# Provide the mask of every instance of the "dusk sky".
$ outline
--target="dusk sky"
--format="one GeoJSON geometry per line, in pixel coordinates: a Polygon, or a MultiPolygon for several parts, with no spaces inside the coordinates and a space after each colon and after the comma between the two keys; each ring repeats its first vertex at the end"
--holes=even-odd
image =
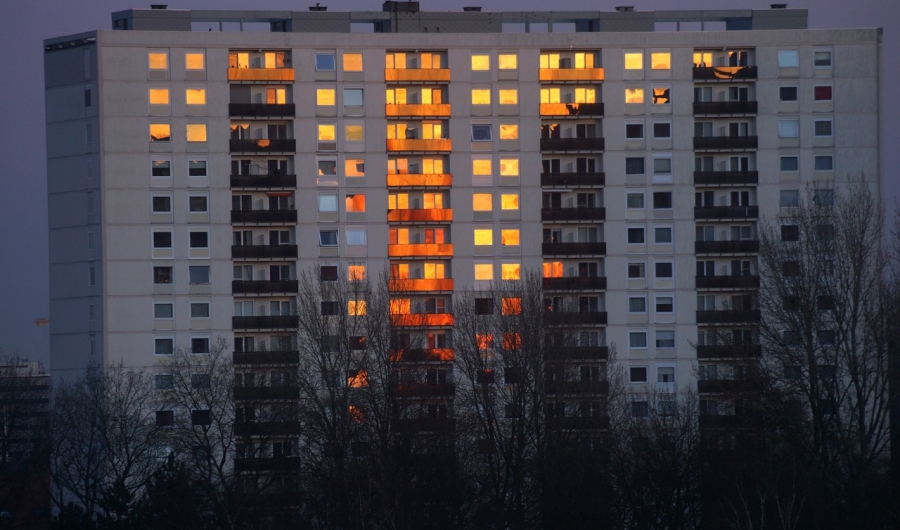
{"type": "MultiPolygon", "coordinates": [[[[7,64],[0,78],[0,110],[9,121],[0,145],[3,168],[0,172],[0,223],[7,227],[0,237],[0,345],[5,351],[17,351],[23,357],[48,363],[49,355],[49,326],[37,327],[34,319],[49,318],[49,282],[43,77],[43,39],[98,29],[111,29],[110,12],[133,8],[148,8],[150,4],[125,0],[1,0],[0,5],[0,45],[7,50],[7,64]]],[[[893,168],[900,167],[900,129],[890,126],[900,122],[900,104],[894,94],[900,84],[900,0],[818,0],[810,3],[788,3],[790,8],[809,8],[809,28],[884,28],[882,71],[882,117],[883,179],[886,192],[885,200],[891,211],[900,191],[893,168]]],[[[593,10],[612,11],[616,5],[633,5],[638,11],[686,9],[768,9],[772,0],[620,0],[610,1],[570,0],[555,3],[533,0],[421,0],[422,11],[461,11],[463,6],[480,5],[484,11],[545,11],[551,6],[564,10],[593,10]]],[[[227,9],[306,10],[315,0],[153,0],[160,3],[167,2],[170,9],[227,9]]],[[[380,11],[382,0],[318,0],[332,11],[380,11]]]]}

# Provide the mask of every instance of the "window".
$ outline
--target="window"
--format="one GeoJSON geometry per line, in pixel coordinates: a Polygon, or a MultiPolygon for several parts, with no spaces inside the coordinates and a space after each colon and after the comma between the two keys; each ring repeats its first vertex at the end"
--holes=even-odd
{"type": "Polygon", "coordinates": [[[820,119],[814,121],[814,136],[819,137],[830,137],[833,135],[832,124],[832,119],[820,119]]]}
{"type": "Polygon", "coordinates": [[[778,66],[781,68],[795,68],[799,67],[799,58],[797,50],[778,50],[778,66]]]}
{"type": "Polygon", "coordinates": [[[673,262],[656,262],[655,265],[655,278],[673,278],[673,262]]]}
{"type": "Polygon", "coordinates": [[[156,426],[164,427],[165,426],[174,426],[174,411],[169,410],[165,411],[155,411],[155,418],[156,426]]]}
{"type": "Polygon", "coordinates": [[[666,139],[671,138],[671,122],[653,122],[653,139],[666,139]]]}
{"type": "Polygon", "coordinates": [[[209,236],[208,232],[204,230],[205,231],[193,231],[189,232],[189,244],[190,248],[209,248],[209,236]]]}
{"type": "Polygon", "coordinates": [[[673,206],[672,196],[672,192],[653,192],[653,209],[671,209],[673,206]]]}
{"type": "Polygon", "coordinates": [[[626,139],[642,139],[644,136],[644,124],[626,124],[626,139]]]}
{"type": "Polygon", "coordinates": [[[168,69],[168,54],[164,52],[149,52],[148,55],[149,70],[164,70],[168,69]]]}
{"type": "MultiPolygon", "coordinates": [[[[658,330],[656,334],[655,344],[656,348],[675,348],[675,334],[674,330],[658,330]]],[[[674,382],[674,368],[668,368],[672,370],[672,378],[667,381],[658,380],[658,382],[674,382]]],[[[661,367],[658,371],[659,374],[659,370],[663,370],[661,367]]]]}
{"type": "Polygon", "coordinates": [[[154,355],[172,355],[174,352],[174,338],[154,338],[154,355]]]}
{"type": "Polygon", "coordinates": [[[832,85],[824,85],[822,86],[814,86],[814,101],[832,101],[832,85]]]}
{"type": "Polygon", "coordinates": [[[813,52],[813,58],[814,68],[832,68],[832,50],[817,50],[813,52]]]}
{"type": "Polygon", "coordinates": [[[348,72],[359,72],[363,71],[363,57],[361,53],[343,53],[342,60],[343,71],[348,72]]]}
{"type": "Polygon", "coordinates": [[[200,52],[185,52],[185,64],[186,70],[191,71],[205,70],[205,60],[204,53],[200,52]]]}
{"type": "Polygon", "coordinates": [[[174,376],[170,374],[161,374],[154,376],[154,383],[155,389],[160,390],[166,390],[174,388],[174,376]]]}
{"type": "Polygon", "coordinates": [[[335,89],[331,88],[317,88],[316,91],[316,102],[317,106],[332,106],[336,105],[335,89]]]}
{"type": "Polygon", "coordinates": [[[345,177],[365,177],[365,163],[364,159],[346,159],[344,164],[345,170],[345,177]]]}
{"type": "Polygon", "coordinates": [[[338,277],[338,266],[330,266],[324,265],[320,267],[320,281],[337,281],[338,277]]]}
{"type": "Polygon", "coordinates": [[[626,193],[626,204],[628,209],[644,209],[644,193],[626,193]]]}
{"type": "Polygon", "coordinates": [[[187,142],[191,143],[206,142],[207,140],[207,129],[206,124],[189,124],[186,125],[186,136],[187,142]]]}
{"type": "Polygon", "coordinates": [[[799,190],[780,190],[780,207],[784,208],[795,207],[799,207],[799,190]]]}
{"type": "Polygon", "coordinates": [[[191,337],[191,354],[208,354],[210,351],[210,337],[191,337]]]}
{"type": "Polygon", "coordinates": [[[164,214],[172,212],[172,205],[171,207],[172,200],[172,196],[153,196],[151,200],[152,206],[152,212],[156,214],[164,214]]]}
{"type": "Polygon", "coordinates": [[[501,229],[501,246],[520,246],[520,229],[501,229]]]}
{"type": "Polygon", "coordinates": [[[345,207],[347,212],[366,212],[366,198],[365,194],[347,194],[345,201],[345,207]]]}
{"type": "Polygon", "coordinates": [[[473,54],[471,58],[471,63],[472,71],[488,71],[490,68],[490,56],[486,54],[473,54]]]}
{"type": "Polygon", "coordinates": [[[780,138],[795,138],[799,136],[799,124],[798,120],[794,119],[788,120],[778,120],[778,133],[780,138]]]}
{"type": "Polygon", "coordinates": [[[363,263],[351,263],[348,267],[348,281],[366,281],[366,265],[363,263]]]}
{"type": "Polygon", "coordinates": [[[346,228],[345,234],[347,245],[366,245],[367,238],[365,229],[357,228],[346,228]]]}
{"type": "Polygon", "coordinates": [[[833,171],[833,157],[830,155],[818,155],[814,157],[814,167],[815,171],[833,171]]]}
{"type": "Polygon", "coordinates": [[[474,229],[474,244],[477,246],[489,246],[493,244],[492,237],[492,229],[474,229]]]}
{"type": "Polygon", "coordinates": [[[210,314],[210,304],[207,302],[192,302],[190,305],[190,312],[191,318],[209,318],[210,314]]]}
{"type": "Polygon", "coordinates": [[[645,267],[645,263],[636,262],[628,263],[627,269],[628,279],[642,279],[646,277],[645,267]]]}
{"type": "Polygon", "coordinates": [[[170,124],[150,124],[150,142],[169,142],[171,135],[171,128],[170,124]]]}
{"type": "Polygon", "coordinates": [[[799,241],[799,225],[783,225],[780,227],[781,231],[781,241],[786,242],[790,242],[799,241]]]}
{"type": "Polygon", "coordinates": [[[654,166],[654,174],[672,174],[672,159],[667,157],[663,158],[653,158],[654,166]]]}
{"type": "Polygon", "coordinates": [[[652,100],[653,104],[666,104],[670,103],[670,86],[656,86],[652,88],[652,100]]]}
{"type": "Polygon", "coordinates": [[[643,52],[626,52],[624,56],[624,66],[625,70],[643,70],[643,52]]]}
{"type": "Polygon", "coordinates": [[[499,53],[498,56],[498,66],[499,70],[517,70],[517,55],[513,53],[499,53]]]}
{"type": "Polygon", "coordinates": [[[783,86],[779,88],[779,100],[785,102],[794,101],[798,101],[798,90],[796,86],[783,86]]]}
{"type": "Polygon", "coordinates": [[[627,157],[625,160],[625,171],[626,175],[633,174],[644,174],[645,170],[644,166],[645,162],[643,157],[627,157]]]}
{"type": "Polygon", "coordinates": [[[335,71],[335,57],[333,53],[317,53],[315,56],[315,63],[317,71],[335,71]]]}
{"type": "Polygon", "coordinates": [[[473,163],[472,172],[473,176],[490,176],[492,172],[492,164],[490,159],[484,159],[479,158],[473,159],[473,163]]]}
{"type": "Polygon", "coordinates": [[[492,193],[473,193],[473,211],[492,211],[492,193]]]}
{"type": "Polygon", "coordinates": [[[336,247],[338,244],[338,234],[337,230],[320,230],[319,235],[319,245],[322,247],[336,247]]]}
{"type": "Polygon", "coordinates": [[[364,141],[364,126],[361,124],[345,124],[345,140],[348,142],[360,142],[364,141]]]}
{"type": "Polygon", "coordinates": [[[172,284],[172,267],[153,267],[153,284],[172,284]]]}
{"type": "Polygon", "coordinates": [[[156,177],[171,177],[171,161],[167,160],[153,160],[151,163],[151,176],[156,177]]]}
{"type": "Polygon", "coordinates": [[[169,89],[165,88],[150,88],[149,91],[149,103],[152,105],[167,105],[170,103],[169,98],[169,89]]]}
{"type": "Polygon", "coordinates": [[[519,158],[500,158],[500,176],[519,176],[519,158]]]}
{"type": "Polygon", "coordinates": [[[479,89],[473,88],[471,91],[471,105],[489,105],[491,102],[491,89],[479,89]]]}
{"type": "MultiPolygon", "coordinates": [[[[646,401],[635,401],[631,403],[631,417],[649,417],[649,403],[646,401]]],[[[646,438],[635,438],[634,443],[636,449],[646,447],[646,438]]]]}
{"type": "Polygon", "coordinates": [[[207,176],[207,160],[188,160],[188,176],[207,176]]]}
{"type": "Polygon", "coordinates": [[[492,139],[491,128],[491,124],[472,124],[471,128],[472,130],[472,142],[490,142],[492,139]]]}
{"type": "Polygon", "coordinates": [[[189,207],[189,213],[208,213],[208,197],[205,195],[192,195],[188,197],[189,207]]]}
{"type": "Polygon", "coordinates": [[[193,426],[206,426],[212,424],[211,414],[211,410],[191,410],[191,421],[193,426]]]}
{"type": "Polygon", "coordinates": [[[654,227],[654,243],[659,244],[669,244],[673,243],[673,227],[654,227]]]}
{"type": "Polygon", "coordinates": [[[318,212],[338,212],[338,200],[336,194],[318,194],[318,212]]]}
{"type": "Polygon", "coordinates": [[[170,319],[174,318],[174,304],[170,303],[154,303],[154,319],[170,319]]]}
{"type": "Polygon", "coordinates": [[[501,195],[501,210],[519,210],[519,193],[505,193],[501,195]]]}
{"type": "Polygon", "coordinates": [[[658,414],[661,416],[674,416],[677,410],[677,406],[676,401],[672,400],[658,400],[657,405],[658,414]]]}
{"type": "Polygon", "coordinates": [[[359,88],[343,88],[343,104],[346,108],[347,106],[356,107],[363,106],[363,89],[359,88]]]}
{"type": "Polygon", "coordinates": [[[153,249],[172,249],[172,231],[153,231],[153,249]]]}
{"type": "Polygon", "coordinates": [[[367,309],[366,301],[360,300],[349,300],[347,308],[347,314],[351,316],[361,316],[366,315],[367,309]]]}
{"type": "Polygon", "coordinates": [[[521,264],[517,262],[515,263],[501,263],[501,280],[521,280],[521,264]]]}
{"type": "Polygon", "coordinates": [[[629,303],[629,313],[646,313],[646,297],[631,297],[628,299],[629,303]]]}
{"type": "Polygon", "coordinates": [[[493,265],[489,263],[475,263],[474,266],[474,274],[475,280],[485,280],[489,281],[493,280],[493,265]]]}
{"type": "Polygon", "coordinates": [[[672,313],[674,309],[673,297],[669,296],[657,296],[655,302],[655,309],[656,313],[672,313]]]}
{"type": "Polygon", "coordinates": [[[210,266],[189,266],[189,284],[210,284],[210,266]]]}
{"type": "Polygon", "coordinates": [[[186,89],[186,105],[206,105],[206,89],[186,89]]]}
{"type": "Polygon", "coordinates": [[[518,105],[518,89],[499,89],[499,105],[518,105]]]}
{"type": "Polygon", "coordinates": [[[798,171],[798,156],[781,156],[780,159],[780,171],[785,172],[794,172],[798,171]]]}
{"type": "Polygon", "coordinates": [[[630,244],[641,244],[645,243],[645,239],[644,228],[640,227],[633,227],[627,229],[627,242],[630,244]]]}
{"type": "Polygon", "coordinates": [[[210,374],[191,374],[191,387],[198,389],[209,389],[211,385],[211,379],[210,374]]]}
{"type": "Polygon", "coordinates": [[[652,52],[651,55],[651,68],[654,70],[667,70],[671,69],[671,54],[668,52],[652,52]]]}
{"type": "Polygon", "coordinates": [[[647,348],[647,331],[634,331],[629,333],[629,347],[637,349],[643,348],[647,348]]]}
{"type": "Polygon", "coordinates": [[[518,124],[500,124],[500,140],[517,140],[519,137],[519,129],[518,124]]]}
{"type": "Polygon", "coordinates": [[[640,104],[644,102],[644,90],[641,88],[625,88],[625,100],[626,104],[640,104]]]}

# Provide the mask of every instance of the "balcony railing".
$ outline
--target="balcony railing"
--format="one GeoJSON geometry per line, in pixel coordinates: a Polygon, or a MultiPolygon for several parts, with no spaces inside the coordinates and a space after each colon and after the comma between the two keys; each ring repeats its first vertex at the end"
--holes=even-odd
{"type": "Polygon", "coordinates": [[[611,419],[607,416],[573,416],[571,417],[553,417],[547,418],[547,422],[548,428],[556,430],[604,430],[609,428],[611,419]]]}
{"type": "Polygon", "coordinates": [[[233,294],[258,294],[281,293],[298,293],[298,280],[258,280],[254,281],[232,280],[232,290],[233,294]]]}
{"type": "Polygon", "coordinates": [[[604,138],[540,138],[540,150],[545,151],[603,151],[605,146],[604,138]]]}
{"type": "Polygon", "coordinates": [[[274,386],[272,387],[235,387],[233,390],[235,400],[273,400],[296,399],[299,395],[299,387],[293,386],[274,386]]]}
{"type": "Polygon", "coordinates": [[[431,349],[400,349],[390,350],[390,362],[407,362],[411,363],[428,362],[452,362],[455,358],[455,353],[453,349],[447,348],[435,348],[431,349]]]}
{"type": "Polygon", "coordinates": [[[575,346],[556,347],[550,346],[548,352],[548,358],[555,360],[607,360],[609,355],[609,350],[608,346],[583,347],[575,346]]]}
{"type": "Polygon", "coordinates": [[[539,110],[541,116],[570,117],[604,116],[604,103],[541,103],[539,110]]]}
{"type": "Polygon", "coordinates": [[[386,219],[390,222],[447,222],[452,221],[453,215],[452,209],[446,208],[442,209],[400,209],[388,210],[386,219]]]}
{"type": "Polygon", "coordinates": [[[444,278],[442,279],[395,279],[389,280],[389,291],[396,292],[421,292],[444,291],[452,291],[454,287],[454,281],[450,278],[444,278]]]}
{"type": "Polygon", "coordinates": [[[706,311],[696,311],[697,324],[703,324],[758,323],[760,320],[760,310],[706,310],[706,311]]]}
{"type": "Polygon", "coordinates": [[[539,80],[543,82],[558,82],[581,81],[604,81],[604,68],[542,68],[539,71],[539,80]]]}
{"type": "Polygon", "coordinates": [[[453,397],[455,393],[455,383],[438,383],[434,384],[412,383],[410,384],[398,384],[391,387],[389,391],[392,396],[397,397],[453,397]]]}
{"type": "Polygon", "coordinates": [[[701,185],[718,184],[729,185],[749,185],[758,183],[758,171],[694,171],[694,185],[701,185]]]}
{"type": "Polygon", "coordinates": [[[394,69],[386,68],[384,73],[386,82],[421,82],[425,83],[432,82],[449,82],[451,78],[449,69],[394,69]]]}
{"type": "Polygon", "coordinates": [[[236,365],[267,365],[290,364],[295,364],[299,362],[299,351],[295,350],[265,351],[237,352],[233,353],[233,363],[236,365]]]}
{"type": "Polygon", "coordinates": [[[760,284],[760,278],[756,275],[745,275],[741,276],[696,276],[696,289],[750,289],[759,288],[760,284]]]}
{"type": "Polygon", "coordinates": [[[607,278],[604,276],[598,276],[596,277],[572,277],[542,278],[543,290],[605,290],[607,287],[607,278]]]}
{"type": "Polygon", "coordinates": [[[724,206],[702,207],[694,207],[694,214],[695,220],[737,219],[754,219],[758,218],[759,210],[759,206],[753,205],[751,206],[724,206]]]}
{"type": "Polygon", "coordinates": [[[249,223],[253,224],[274,223],[297,223],[297,210],[231,210],[231,223],[249,223]]]}
{"type": "Polygon", "coordinates": [[[386,104],[385,109],[385,115],[388,117],[449,117],[451,114],[451,104],[386,104]]]}
{"type": "Polygon", "coordinates": [[[577,207],[573,208],[541,208],[541,221],[599,221],[605,219],[605,208],[601,207],[577,207]]]}
{"type": "Polygon", "coordinates": [[[235,81],[270,82],[293,82],[295,78],[295,72],[293,68],[228,68],[228,81],[235,81]]]}
{"type": "Polygon", "coordinates": [[[389,257],[451,257],[453,254],[453,245],[448,243],[440,244],[388,244],[388,253],[389,257]]]}
{"type": "Polygon", "coordinates": [[[575,255],[606,255],[606,242],[581,242],[577,243],[573,242],[563,243],[548,243],[542,243],[542,254],[548,256],[575,255]]]}
{"type": "Polygon", "coordinates": [[[580,312],[568,311],[560,311],[544,312],[544,320],[546,324],[551,325],[607,325],[607,311],[580,312]]]}
{"type": "Polygon", "coordinates": [[[583,173],[578,172],[574,173],[541,173],[541,186],[605,186],[605,173],[601,172],[583,173]]]}
{"type": "Polygon", "coordinates": [[[439,432],[453,432],[455,429],[455,420],[451,418],[416,418],[414,419],[393,419],[391,422],[392,429],[396,432],[400,433],[439,432]]]}
{"type": "Polygon", "coordinates": [[[276,104],[254,103],[229,103],[229,117],[271,118],[291,118],[295,117],[295,104],[276,104]]]}
{"type": "Polygon", "coordinates": [[[232,245],[232,259],[261,259],[284,258],[292,258],[296,259],[298,256],[298,249],[297,245],[232,245]]]}
{"type": "Polygon", "coordinates": [[[388,139],[386,142],[386,150],[389,152],[410,152],[414,151],[427,152],[448,152],[452,150],[452,141],[449,139],[388,139]]]}
{"type": "Polygon", "coordinates": [[[695,242],[695,253],[700,254],[724,254],[729,253],[750,254],[759,252],[759,240],[737,240],[735,241],[699,241],[695,242]]]}
{"type": "Polygon", "coordinates": [[[703,115],[757,114],[758,103],[755,101],[722,101],[720,102],[693,102],[693,109],[694,115],[703,115]]]}
{"type": "Polygon", "coordinates": [[[609,383],[606,381],[559,381],[557,382],[548,382],[545,387],[548,394],[554,394],[589,395],[592,394],[607,394],[609,390],[609,383]]]}
{"type": "Polygon", "coordinates": [[[726,81],[756,79],[757,77],[757,66],[733,66],[701,67],[695,66],[693,69],[693,80],[722,80],[726,81]]]}
{"type": "Polygon", "coordinates": [[[398,327],[410,327],[453,326],[455,317],[451,314],[426,314],[395,314],[391,315],[391,324],[398,327]]]}
{"type": "Polygon", "coordinates": [[[758,136],[694,136],[694,150],[733,150],[756,149],[758,146],[758,136]]]}
{"type": "Polygon", "coordinates": [[[452,174],[387,174],[387,187],[450,187],[452,184],[452,174]]]}
{"type": "Polygon", "coordinates": [[[698,393],[720,393],[743,392],[751,392],[759,389],[759,385],[753,381],[744,379],[721,379],[717,380],[698,380],[698,393]]]}
{"type": "Polygon", "coordinates": [[[296,175],[286,175],[268,174],[266,175],[231,175],[230,180],[230,184],[232,188],[295,188],[297,184],[296,175]]]}
{"type": "Polygon", "coordinates": [[[761,346],[757,344],[736,344],[732,345],[705,345],[697,346],[697,355],[698,359],[728,359],[757,358],[761,356],[761,346]]]}
{"type": "Polygon", "coordinates": [[[234,316],[232,325],[233,329],[297,329],[299,322],[297,315],[291,315],[289,316],[234,316]]]}
{"type": "Polygon", "coordinates": [[[244,140],[230,140],[229,146],[232,153],[240,152],[249,153],[292,153],[296,151],[296,139],[246,139],[244,140]]]}

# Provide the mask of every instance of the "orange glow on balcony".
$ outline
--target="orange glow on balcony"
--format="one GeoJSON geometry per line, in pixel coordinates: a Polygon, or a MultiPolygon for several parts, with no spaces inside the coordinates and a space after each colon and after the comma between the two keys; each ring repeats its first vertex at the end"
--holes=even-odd
{"type": "Polygon", "coordinates": [[[396,349],[390,351],[390,362],[452,362],[455,358],[454,350],[449,348],[434,348],[432,349],[396,349]]]}
{"type": "Polygon", "coordinates": [[[453,279],[449,278],[443,278],[439,279],[411,279],[389,280],[389,291],[408,291],[412,292],[421,291],[452,291],[454,287],[453,279]]]}
{"type": "Polygon", "coordinates": [[[256,81],[293,82],[295,78],[295,72],[293,68],[228,68],[228,77],[229,81],[256,81]]]}
{"type": "Polygon", "coordinates": [[[389,210],[387,218],[388,222],[395,221],[416,221],[420,222],[437,221],[452,221],[453,213],[452,209],[444,208],[446,209],[401,209],[389,210]]]}
{"type": "Polygon", "coordinates": [[[449,117],[451,114],[451,104],[438,104],[386,104],[385,109],[385,115],[389,117],[404,116],[439,117],[449,117]]]}
{"type": "Polygon", "coordinates": [[[604,81],[604,72],[603,68],[569,68],[565,69],[543,68],[539,72],[539,77],[540,81],[604,81]]]}
{"type": "Polygon", "coordinates": [[[357,423],[361,423],[365,421],[365,411],[362,407],[358,407],[353,405],[348,405],[348,412],[352,420],[357,423]]]}
{"type": "Polygon", "coordinates": [[[421,151],[431,151],[448,152],[452,150],[452,141],[449,139],[388,139],[386,142],[386,150],[390,152],[421,151]]]}
{"type": "Polygon", "coordinates": [[[392,325],[400,327],[416,327],[439,326],[454,326],[454,318],[452,314],[396,314],[391,317],[392,325]]]}
{"type": "Polygon", "coordinates": [[[452,257],[453,253],[453,245],[448,243],[441,244],[389,244],[388,249],[389,257],[452,257]]]}
{"type": "Polygon", "coordinates": [[[450,69],[407,69],[385,68],[385,81],[393,81],[446,82],[450,81],[450,69]]]}
{"type": "Polygon", "coordinates": [[[367,371],[363,370],[359,370],[352,372],[348,375],[348,386],[352,388],[363,388],[368,386],[368,375],[367,371]]]}
{"type": "Polygon", "coordinates": [[[448,187],[452,185],[452,174],[387,174],[387,187],[427,187],[431,186],[440,187],[448,187]]]}

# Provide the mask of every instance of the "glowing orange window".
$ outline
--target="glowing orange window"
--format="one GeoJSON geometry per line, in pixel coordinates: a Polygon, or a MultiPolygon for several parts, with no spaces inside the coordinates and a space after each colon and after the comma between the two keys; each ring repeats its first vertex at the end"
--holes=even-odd
{"type": "Polygon", "coordinates": [[[493,348],[493,334],[486,333],[484,334],[476,334],[476,343],[478,348],[482,350],[487,350],[493,348]]]}
{"type": "Polygon", "coordinates": [[[508,298],[502,298],[501,309],[502,315],[517,315],[521,313],[522,309],[522,305],[521,298],[517,297],[512,297],[508,298]]]}
{"type": "Polygon", "coordinates": [[[503,335],[503,349],[508,350],[514,350],[521,349],[521,335],[516,332],[504,332],[503,335]]]}
{"type": "Polygon", "coordinates": [[[368,375],[367,371],[363,370],[358,370],[354,371],[350,371],[348,374],[348,386],[352,388],[362,388],[368,386],[368,375]]]}

